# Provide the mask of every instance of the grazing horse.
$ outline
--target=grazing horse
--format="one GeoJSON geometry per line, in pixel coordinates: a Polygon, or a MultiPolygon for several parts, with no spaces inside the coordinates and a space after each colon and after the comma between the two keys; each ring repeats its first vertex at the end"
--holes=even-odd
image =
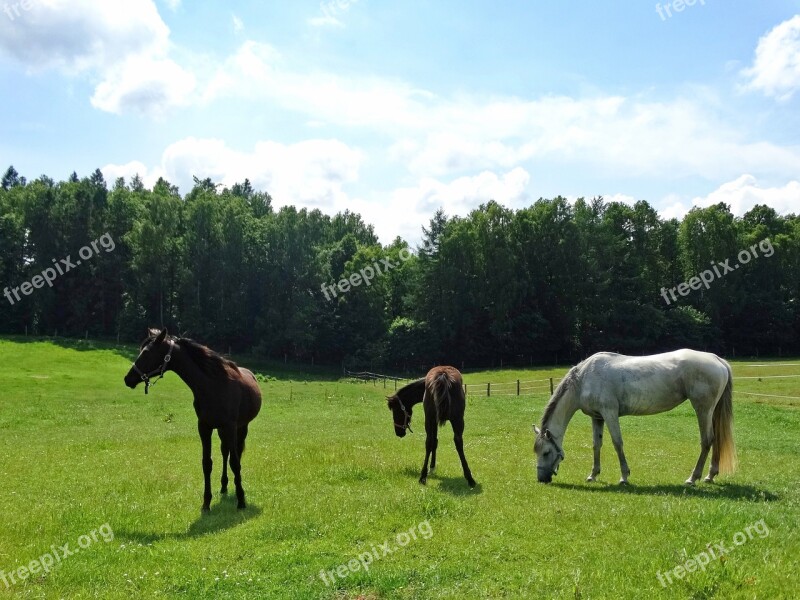
{"type": "Polygon", "coordinates": [[[242,487],[240,466],[249,424],[259,413],[261,405],[261,392],[252,371],[240,367],[205,346],[186,338],[168,338],[166,328],[161,331],[151,329],[148,336],[141,345],[139,355],[124,378],[125,384],[133,390],[143,380],[146,394],[151,383],[150,378],[156,376],[160,379],[166,370],[172,370],[187,384],[194,394],[194,407],[198,420],[198,429],[202,445],[202,462],[205,486],[202,510],[209,511],[212,497],[211,486],[212,461],[211,454],[212,433],[216,428],[220,439],[223,461],[221,483],[221,493],[226,495],[228,486],[227,465],[229,457],[234,477],[238,509],[246,509],[245,494],[242,487]]]}
{"type": "Polygon", "coordinates": [[[558,386],[544,410],[540,429],[535,426],[534,452],[537,457],[537,473],[539,482],[550,483],[564,457],[562,444],[567,424],[578,409],[592,418],[593,432],[594,466],[586,481],[595,481],[599,473],[603,426],[607,425],[620,463],[621,475],[620,484],[626,484],[630,471],[624,453],[618,417],[626,415],[651,415],[671,410],[688,398],[696,414],[700,428],[701,450],[695,468],[685,483],[692,486],[701,476],[709,451],[713,448],[711,463],[705,482],[711,482],[719,472],[733,472],[736,467],[736,454],[733,436],[732,377],[730,365],[714,354],[683,349],[677,351],[649,356],[635,357],[603,352],[595,354],[571,369],[558,386]]]}
{"type": "Polygon", "coordinates": [[[454,433],[454,443],[460,459],[464,475],[470,487],[475,487],[476,483],[473,478],[463,451],[463,442],[465,399],[461,374],[455,367],[442,366],[431,369],[425,378],[419,379],[401,388],[393,395],[387,398],[388,407],[393,412],[395,432],[398,437],[404,437],[410,428],[413,406],[422,402],[425,416],[426,444],[426,455],[419,482],[426,485],[430,458],[430,471],[434,470],[436,463],[436,451],[438,444],[438,427],[443,426],[449,419],[454,433]]]}

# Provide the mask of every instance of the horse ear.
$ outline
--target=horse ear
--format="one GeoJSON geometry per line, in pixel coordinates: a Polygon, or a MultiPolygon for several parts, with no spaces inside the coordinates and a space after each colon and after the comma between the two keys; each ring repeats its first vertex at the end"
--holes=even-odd
{"type": "Polygon", "coordinates": [[[165,328],[161,330],[161,331],[158,335],[155,341],[156,344],[159,344],[163,342],[166,337],[167,333],[167,329],[165,328]]]}
{"type": "Polygon", "coordinates": [[[533,428],[534,432],[538,435],[542,432],[541,431],[535,424],[533,424],[533,428]]]}

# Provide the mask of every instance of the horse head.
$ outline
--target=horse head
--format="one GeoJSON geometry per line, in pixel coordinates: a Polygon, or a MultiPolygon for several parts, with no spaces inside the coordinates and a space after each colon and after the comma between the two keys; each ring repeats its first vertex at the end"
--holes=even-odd
{"type": "Polygon", "coordinates": [[[544,483],[550,483],[553,476],[557,475],[558,469],[565,456],[561,447],[548,428],[541,430],[534,425],[535,438],[534,441],[534,452],[537,458],[537,477],[539,482],[544,483]]]}

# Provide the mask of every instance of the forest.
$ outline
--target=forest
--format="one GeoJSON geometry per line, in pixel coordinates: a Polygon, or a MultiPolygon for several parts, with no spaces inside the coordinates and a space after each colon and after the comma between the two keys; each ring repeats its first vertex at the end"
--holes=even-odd
{"type": "Polygon", "coordinates": [[[571,202],[561,197],[542,199],[516,211],[489,200],[466,216],[449,216],[438,210],[422,228],[421,243],[416,248],[399,238],[382,246],[370,225],[350,211],[330,216],[319,211],[275,206],[268,192],[254,190],[248,179],[229,188],[198,177],[186,195],[162,178],[149,190],[138,176],[108,185],[99,169],[86,178],[74,174],[60,182],[44,175],[30,182],[9,166],[0,187],[0,288],[12,290],[36,276],[104,235],[113,240],[113,252],[102,246],[93,257],[18,299],[0,296],[0,333],[93,338],[139,342],[148,326],[163,326],[227,352],[250,352],[274,359],[416,373],[437,362],[463,367],[571,363],[601,349],[638,355],[689,346],[730,356],[776,356],[800,353],[800,215],[782,215],[762,204],[737,218],[725,204],[693,209],[681,220],[662,218],[646,200],[631,206],[597,197],[571,202]],[[720,269],[708,285],[685,287],[675,300],[666,292],[729,260],[731,268],[720,269]],[[368,283],[358,278],[369,266],[380,271],[368,283]],[[746,263],[739,258],[749,247],[757,251],[746,263]],[[773,253],[757,252],[766,239],[773,253]]]}

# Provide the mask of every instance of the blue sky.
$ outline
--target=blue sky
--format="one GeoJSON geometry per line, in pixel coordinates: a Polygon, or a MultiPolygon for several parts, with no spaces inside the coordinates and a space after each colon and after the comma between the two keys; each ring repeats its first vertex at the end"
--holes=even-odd
{"type": "Polygon", "coordinates": [[[691,207],[726,201],[738,215],[760,202],[784,212],[800,212],[800,0],[755,2],[710,0],[655,2],[538,2],[412,1],[392,3],[369,0],[192,2],[177,0],[0,0],[0,108],[0,168],[12,164],[30,180],[43,173],[59,179],[101,168],[109,181],[139,173],[149,185],[162,175],[186,193],[194,175],[229,185],[246,177],[272,195],[276,205],[295,204],[333,213],[347,209],[361,213],[386,243],[398,235],[415,242],[437,207],[462,216],[490,198],[517,209],[543,197],[603,197],[624,202],[646,199],[666,217],[682,216],[691,207]]]}

